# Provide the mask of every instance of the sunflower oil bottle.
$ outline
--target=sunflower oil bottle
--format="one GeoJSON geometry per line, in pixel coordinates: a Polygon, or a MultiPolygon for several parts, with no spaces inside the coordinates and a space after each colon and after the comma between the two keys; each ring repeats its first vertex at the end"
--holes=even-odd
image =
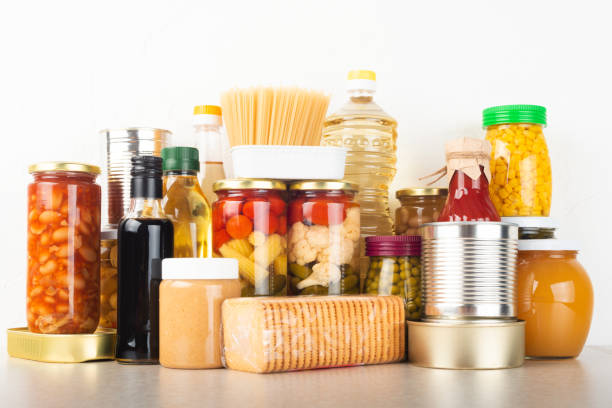
{"type": "MultiPolygon", "coordinates": [[[[348,99],[342,107],[325,120],[321,145],[346,147],[348,151],[345,168],[345,179],[358,184],[359,192],[357,199],[361,207],[361,240],[368,236],[393,234],[393,225],[389,209],[388,196],[388,188],[396,173],[396,156],[397,122],[373,101],[376,88],[376,75],[374,71],[360,70],[349,71],[347,89],[348,99]]],[[[364,268],[363,250],[365,246],[362,241],[362,272],[364,268]]]]}

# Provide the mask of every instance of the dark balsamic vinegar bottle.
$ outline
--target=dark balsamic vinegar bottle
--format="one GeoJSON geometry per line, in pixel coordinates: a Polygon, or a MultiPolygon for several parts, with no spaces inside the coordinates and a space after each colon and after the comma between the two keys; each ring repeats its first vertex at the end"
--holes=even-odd
{"type": "Polygon", "coordinates": [[[131,202],[129,211],[120,222],[118,229],[118,296],[116,358],[119,363],[136,364],[157,364],[159,354],[158,333],[159,335],[158,320],[159,287],[161,280],[161,259],[173,256],[173,224],[165,215],[161,204],[162,194],[162,158],[152,156],[138,156],[132,158],[131,183],[131,202]]]}

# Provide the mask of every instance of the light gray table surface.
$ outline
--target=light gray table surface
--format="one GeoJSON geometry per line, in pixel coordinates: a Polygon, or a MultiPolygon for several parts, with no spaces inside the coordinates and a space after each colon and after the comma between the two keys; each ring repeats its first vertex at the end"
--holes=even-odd
{"type": "Polygon", "coordinates": [[[0,407],[83,407],[87,408],[144,407],[281,407],[286,408],[309,407],[470,407],[540,407],[612,407],[612,347],[587,347],[578,359],[543,361],[528,360],[522,368],[504,370],[462,371],[419,368],[408,363],[318,370],[273,374],[252,374],[222,369],[189,371],[168,369],[158,366],[122,366],[112,361],[75,364],[50,364],[12,358],[3,351],[0,361],[0,407]]]}

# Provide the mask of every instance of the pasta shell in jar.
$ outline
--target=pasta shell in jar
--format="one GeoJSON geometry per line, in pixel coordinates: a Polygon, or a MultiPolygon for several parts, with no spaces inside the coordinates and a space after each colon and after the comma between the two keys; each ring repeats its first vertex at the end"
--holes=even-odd
{"type": "Polygon", "coordinates": [[[485,109],[483,113],[483,126],[486,130],[485,138],[493,145],[490,163],[491,179],[489,186],[491,199],[501,217],[520,216],[549,216],[552,193],[552,180],[550,159],[542,128],[546,125],[546,108],[534,105],[507,105],[485,109]]]}
{"type": "Polygon", "coordinates": [[[26,298],[28,327],[30,331],[38,333],[63,334],[93,333],[98,325],[100,306],[100,188],[94,181],[100,170],[95,166],[77,163],[54,162],[34,164],[29,170],[35,179],[28,187],[28,269],[26,298]]]}
{"type": "Polygon", "coordinates": [[[353,184],[342,181],[306,181],[292,184],[290,188],[288,247],[289,277],[290,281],[289,290],[292,295],[334,295],[359,293],[360,283],[359,266],[360,209],[354,198],[358,187],[353,184]]]}

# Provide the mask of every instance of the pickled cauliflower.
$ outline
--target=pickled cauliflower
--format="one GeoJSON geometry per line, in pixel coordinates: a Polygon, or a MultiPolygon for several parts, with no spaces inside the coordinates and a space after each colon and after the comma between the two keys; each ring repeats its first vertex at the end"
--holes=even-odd
{"type": "Polygon", "coordinates": [[[335,283],[339,281],[341,277],[341,270],[337,265],[329,263],[319,263],[314,265],[312,269],[313,272],[308,277],[297,284],[296,287],[300,290],[310,286],[318,285],[328,287],[330,283],[335,283]]]}
{"type": "Polygon", "coordinates": [[[328,227],[319,225],[314,225],[309,227],[305,235],[308,242],[311,247],[315,248],[320,250],[329,246],[330,242],[330,232],[328,227]]]}
{"type": "Polygon", "coordinates": [[[346,264],[350,264],[353,258],[354,252],[354,243],[350,240],[345,237],[339,245],[332,245],[327,247],[318,253],[317,257],[317,261],[321,263],[327,263],[329,262],[338,265],[346,264]]]}
{"type": "Polygon", "coordinates": [[[343,232],[342,234],[344,238],[347,238],[352,241],[358,241],[360,234],[360,211],[358,207],[354,207],[347,210],[347,216],[342,225],[343,232]]]}
{"type": "Polygon", "coordinates": [[[305,265],[309,263],[314,261],[317,257],[318,251],[310,246],[307,240],[301,240],[292,246],[288,256],[289,262],[294,262],[300,265],[305,265]]]}

